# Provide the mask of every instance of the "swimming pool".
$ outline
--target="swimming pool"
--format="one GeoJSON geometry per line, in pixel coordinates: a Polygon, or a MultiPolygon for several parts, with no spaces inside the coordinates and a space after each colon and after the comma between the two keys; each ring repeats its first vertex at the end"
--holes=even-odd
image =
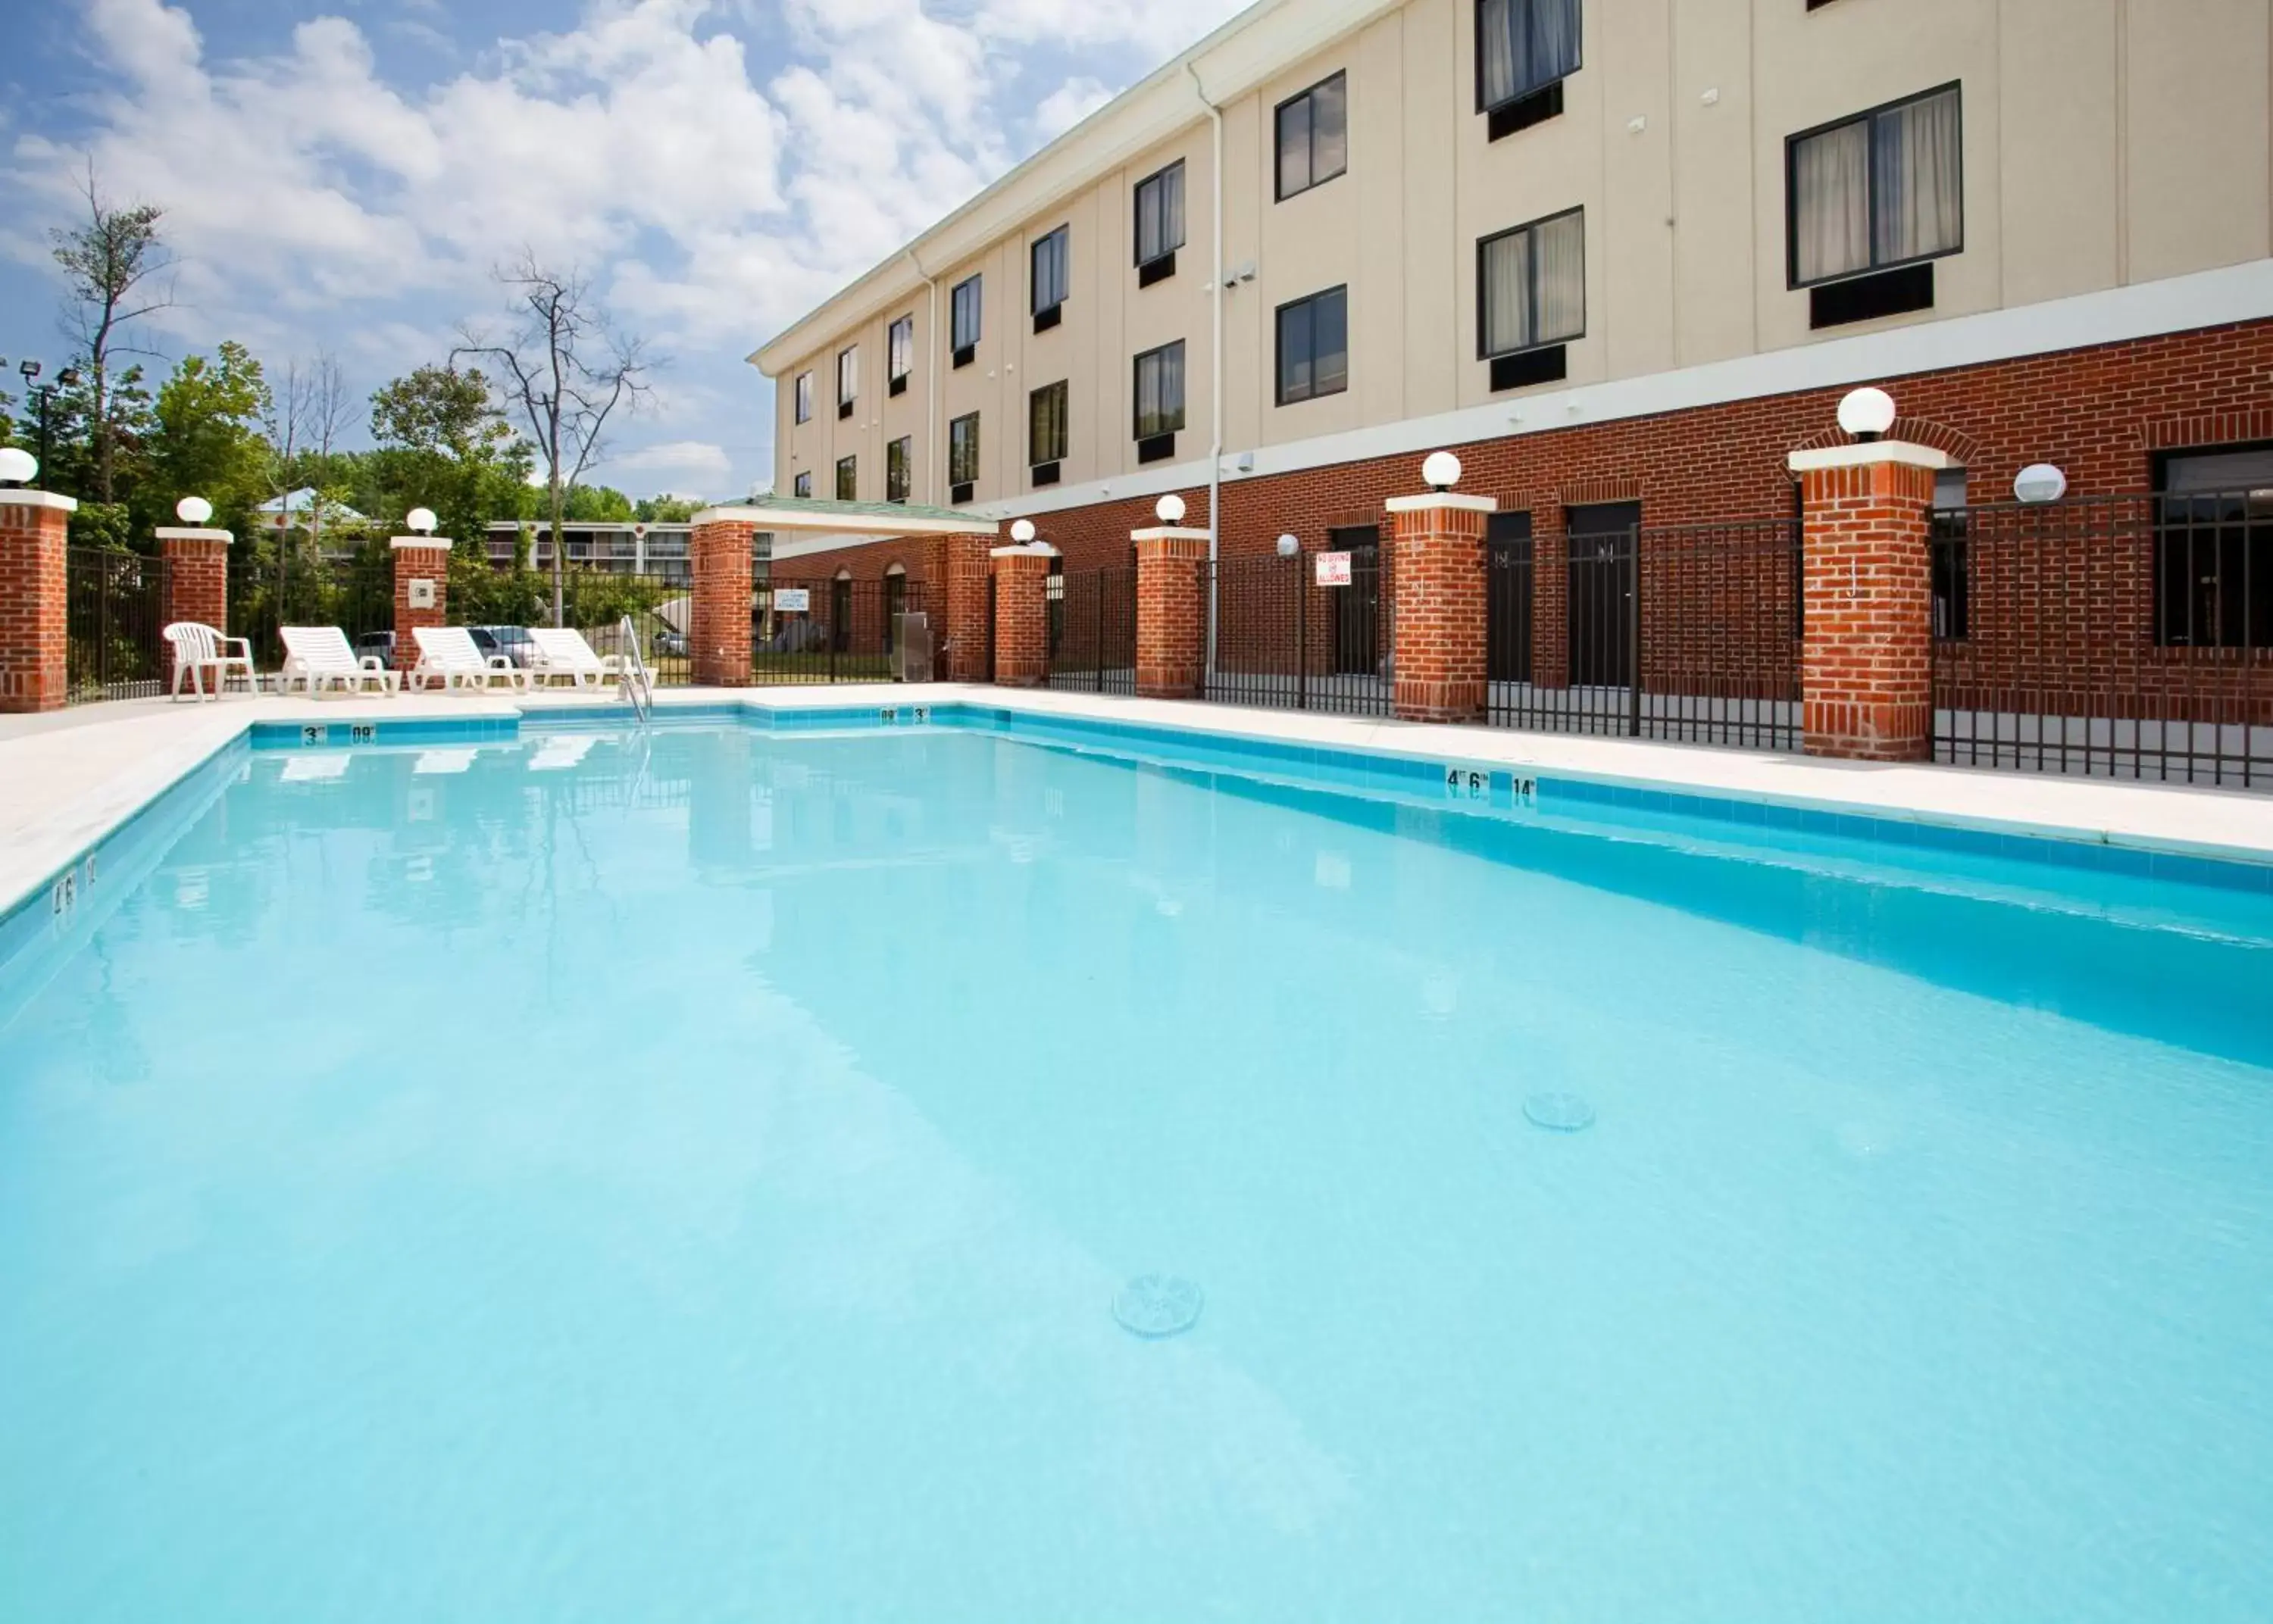
{"type": "Polygon", "coordinates": [[[74,924],[0,979],[0,1616],[31,1620],[975,1619],[2261,1620],[2273,1598],[2273,894],[1947,846],[1901,846],[1498,782],[1458,803],[1422,778],[1334,784],[1316,763],[1224,762],[1157,737],[1006,737],[971,724],[780,733],[721,720],[644,733],[509,729],[357,750],[232,749],[107,853],[74,924]],[[1189,1284],[1165,1321],[1140,1337],[1115,1317],[1124,1287],[1148,1275],[1189,1284]]]}

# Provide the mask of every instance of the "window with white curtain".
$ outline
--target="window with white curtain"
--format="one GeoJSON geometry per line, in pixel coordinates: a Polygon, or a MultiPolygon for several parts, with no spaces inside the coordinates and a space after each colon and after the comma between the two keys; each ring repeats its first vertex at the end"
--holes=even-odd
{"type": "Polygon", "coordinates": [[[1963,246],[1961,87],[1952,85],[1794,137],[1788,141],[1789,285],[1799,288],[1954,253],[1963,246]]]}
{"type": "Polygon", "coordinates": [[[888,377],[894,385],[904,385],[912,370],[913,331],[912,315],[907,315],[896,319],[888,329],[888,377]]]}
{"type": "Polygon", "coordinates": [[[959,351],[971,348],[980,341],[982,281],[981,275],[974,275],[952,288],[950,298],[952,348],[959,351]]]}
{"type": "Polygon", "coordinates": [[[1139,355],[1135,357],[1135,438],[1143,439],[1182,430],[1185,415],[1185,345],[1181,340],[1139,355]]]}
{"type": "Polygon", "coordinates": [[[1576,71],[1580,65],[1581,0],[1476,0],[1476,69],[1478,110],[1488,110],[1542,90],[1576,71]]]}
{"type": "Polygon", "coordinates": [[[839,353],[837,359],[837,399],[840,408],[851,407],[857,398],[858,382],[858,348],[848,348],[839,353]]]}
{"type": "Polygon", "coordinates": [[[1065,301],[1069,292],[1069,228],[1062,226],[1034,242],[1031,252],[1031,312],[1039,313],[1056,308],[1065,301]]]}
{"type": "Polygon", "coordinates": [[[1585,326],[1585,255],[1583,209],[1575,209],[1485,238],[1479,242],[1479,355],[1487,359],[1581,337],[1585,326]]]}
{"type": "Polygon", "coordinates": [[[1345,173],[1347,165],[1347,74],[1339,72],[1279,105],[1275,110],[1276,197],[1281,201],[1345,173]]]}
{"type": "Polygon", "coordinates": [[[1184,164],[1181,160],[1139,182],[1135,191],[1136,263],[1141,266],[1174,252],[1185,242],[1184,195],[1184,164]]]}
{"type": "Polygon", "coordinates": [[[813,376],[809,371],[797,375],[793,387],[794,421],[801,424],[810,420],[813,414],[813,376]]]}

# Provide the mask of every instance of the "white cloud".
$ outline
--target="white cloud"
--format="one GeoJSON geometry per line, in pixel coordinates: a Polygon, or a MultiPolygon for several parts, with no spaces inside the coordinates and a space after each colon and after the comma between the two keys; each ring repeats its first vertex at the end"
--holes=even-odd
{"type": "Polygon", "coordinates": [[[731,470],[732,460],[722,445],[703,441],[681,440],[653,444],[623,455],[606,460],[609,471],[632,470],[679,473],[712,480],[723,479],[731,470]]]}
{"type": "Polygon", "coordinates": [[[1097,79],[1081,76],[1067,79],[1038,105],[1033,122],[1039,142],[1046,143],[1076,124],[1111,100],[1114,92],[1097,79]]]}

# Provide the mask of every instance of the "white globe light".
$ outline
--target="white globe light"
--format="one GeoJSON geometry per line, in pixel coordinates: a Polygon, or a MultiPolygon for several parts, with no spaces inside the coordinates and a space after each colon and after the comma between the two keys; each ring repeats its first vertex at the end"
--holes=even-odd
{"type": "Polygon", "coordinates": [[[37,460],[29,453],[16,447],[0,448],[0,483],[20,484],[26,483],[37,475],[39,465],[37,460]]]}
{"type": "Polygon", "coordinates": [[[184,525],[193,527],[202,526],[212,517],[213,510],[211,503],[201,497],[189,496],[182,498],[176,503],[176,513],[184,525]]]}
{"type": "Polygon", "coordinates": [[[1186,505],[1180,496],[1172,493],[1160,498],[1155,506],[1156,516],[1167,525],[1173,526],[1179,524],[1186,515],[1186,505]]]}
{"type": "Polygon", "coordinates": [[[438,521],[433,511],[422,506],[413,508],[407,513],[405,521],[409,528],[415,533],[423,535],[431,534],[435,528],[438,521]]]}
{"type": "Polygon", "coordinates": [[[1887,432],[1896,417],[1896,406],[1891,396],[1882,390],[1873,387],[1861,387],[1848,393],[1840,403],[1837,415],[1841,428],[1853,438],[1877,437],[1887,432]]]}
{"type": "Polygon", "coordinates": [[[1031,520],[1023,518],[1014,521],[1010,528],[1010,535],[1014,542],[1023,545],[1032,542],[1036,535],[1036,528],[1031,520]]]}
{"type": "Polygon", "coordinates": [[[1300,551],[1299,539],[1292,534],[1283,534],[1277,538],[1276,548],[1279,557],[1292,558],[1300,551]]]}
{"type": "Polygon", "coordinates": [[[1433,489],[1441,490],[1449,489],[1459,482],[1463,470],[1459,459],[1449,451],[1431,453],[1424,460],[1421,469],[1422,480],[1433,489]]]}
{"type": "Polygon", "coordinates": [[[2063,471],[2054,465],[2038,462],[2025,468],[2016,475],[2013,488],[2014,498],[2022,503],[2038,504],[2058,501],[2067,490],[2067,481],[2063,471]]]}

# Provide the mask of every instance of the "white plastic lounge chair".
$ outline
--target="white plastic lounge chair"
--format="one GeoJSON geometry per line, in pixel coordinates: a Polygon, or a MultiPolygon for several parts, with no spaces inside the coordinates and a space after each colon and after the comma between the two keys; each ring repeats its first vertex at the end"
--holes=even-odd
{"type": "Polygon", "coordinates": [[[580,631],[573,628],[530,627],[527,631],[535,650],[529,674],[534,685],[562,685],[582,692],[596,692],[618,683],[622,658],[617,655],[602,655],[595,651],[580,631]]]}
{"type": "Polygon", "coordinates": [[[415,627],[414,632],[420,659],[409,675],[409,685],[413,691],[424,691],[439,684],[446,692],[482,693],[499,686],[509,692],[526,691],[529,677],[504,655],[484,655],[464,626],[415,627]]]}
{"type": "Polygon", "coordinates": [[[387,669],[374,655],[357,659],[343,632],[336,626],[317,627],[284,626],[279,632],[286,651],[279,682],[280,692],[291,693],[296,685],[311,698],[327,693],[356,694],[374,692],[391,695],[398,690],[399,674],[387,669]]]}
{"type": "Polygon", "coordinates": [[[346,751],[310,751],[293,754],[284,764],[280,774],[281,782],[304,783],[335,782],[344,777],[351,763],[352,756],[346,751]]]}
{"type": "Polygon", "coordinates": [[[196,622],[176,622],[164,626],[162,633],[170,647],[173,663],[172,698],[177,700],[182,697],[185,680],[199,700],[220,697],[232,671],[243,673],[249,692],[257,692],[259,685],[248,640],[227,637],[213,627],[196,622]]]}
{"type": "Polygon", "coordinates": [[[528,760],[528,770],[534,772],[564,770],[577,767],[596,742],[596,735],[557,735],[543,739],[528,760]]]}
{"type": "Polygon", "coordinates": [[[420,753],[412,769],[414,775],[445,775],[462,774],[469,770],[479,753],[477,745],[426,749],[420,753]]]}

